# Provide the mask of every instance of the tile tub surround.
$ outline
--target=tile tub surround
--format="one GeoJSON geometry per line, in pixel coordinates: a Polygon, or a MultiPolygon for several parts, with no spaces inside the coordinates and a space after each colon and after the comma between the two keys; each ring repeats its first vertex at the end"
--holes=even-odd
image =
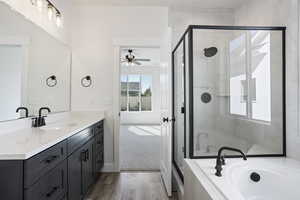
{"type": "Polygon", "coordinates": [[[71,112],[56,114],[54,114],[46,118],[46,127],[63,127],[57,130],[53,129],[33,128],[30,127],[30,120],[26,119],[19,121],[6,122],[11,124],[9,125],[0,125],[1,126],[6,126],[4,131],[1,132],[0,137],[0,160],[25,160],[47,149],[52,146],[77,133],[104,119],[105,113],[100,111],[98,112],[71,112]],[[20,125],[20,128],[13,127],[19,125],[20,125]]]}
{"type": "Polygon", "coordinates": [[[296,187],[299,181],[300,173],[300,162],[289,158],[281,157],[283,158],[249,158],[248,161],[244,161],[240,158],[234,159],[226,159],[226,164],[223,168],[222,173],[222,177],[215,176],[215,170],[216,160],[214,159],[191,160],[189,159],[185,160],[185,199],[188,200],[194,199],[195,196],[200,197],[204,200],[238,200],[251,199],[255,196],[255,199],[284,199],[295,200],[299,198],[299,193],[296,187]],[[256,183],[250,180],[250,175],[254,172],[258,173],[261,177],[260,181],[256,183]],[[279,179],[281,184],[278,184],[279,179]]]}

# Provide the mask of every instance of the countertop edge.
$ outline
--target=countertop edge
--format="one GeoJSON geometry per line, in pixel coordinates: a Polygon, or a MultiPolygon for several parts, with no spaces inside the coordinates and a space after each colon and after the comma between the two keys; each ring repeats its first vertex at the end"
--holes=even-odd
{"type": "Polygon", "coordinates": [[[101,121],[105,119],[105,117],[103,116],[96,119],[92,120],[79,128],[76,129],[68,133],[67,133],[62,137],[60,137],[53,141],[41,146],[42,147],[33,150],[29,152],[22,154],[24,153],[20,153],[6,154],[8,153],[2,154],[0,152],[0,161],[5,161],[3,160],[10,161],[26,160],[40,153],[57,144],[78,133],[84,130],[101,121]]]}

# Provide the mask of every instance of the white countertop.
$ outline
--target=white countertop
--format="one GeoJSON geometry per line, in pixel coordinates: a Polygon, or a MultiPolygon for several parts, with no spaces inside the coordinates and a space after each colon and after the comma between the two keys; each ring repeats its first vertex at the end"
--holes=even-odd
{"type": "Polygon", "coordinates": [[[29,158],[64,140],[73,135],[79,132],[104,119],[104,112],[94,112],[91,114],[86,113],[81,115],[77,113],[73,115],[69,113],[69,116],[65,118],[61,118],[57,121],[48,122],[46,126],[51,127],[63,127],[57,130],[53,129],[31,128],[25,128],[6,133],[0,135],[0,160],[24,160],[29,158]]]}

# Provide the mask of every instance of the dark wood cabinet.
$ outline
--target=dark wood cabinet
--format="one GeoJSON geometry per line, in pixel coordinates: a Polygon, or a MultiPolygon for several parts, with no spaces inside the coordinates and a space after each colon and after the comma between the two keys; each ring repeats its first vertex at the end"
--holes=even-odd
{"type": "Polygon", "coordinates": [[[82,188],[83,194],[85,194],[89,191],[88,190],[93,183],[93,155],[92,148],[93,140],[91,140],[84,146],[85,152],[86,150],[86,155],[82,162],[82,188]]]}
{"type": "Polygon", "coordinates": [[[24,188],[28,188],[37,181],[38,181],[41,176],[42,176],[57,165],[57,164],[66,159],[66,147],[67,149],[66,141],[64,141],[57,144],[50,148],[29,159],[24,161],[24,188]]]}
{"type": "MultiPolygon", "coordinates": [[[[68,157],[68,167],[69,165],[68,174],[68,183],[69,181],[68,190],[68,200],[82,200],[90,188],[97,178],[100,171],[103,165],[103,153],[104,149],[103,142],[103,128],[99,131],[99,124],[94,125],[89,131],[93,132],[93,137],[84,144],[82,145],[68,157]]],[[[75,137],[69,138],[68,143],[74,144],[73,138],[78,138],[75,134],[75,137]]],[[[91,135],[91,133],[84,135],[91,135]]],[[[103,123],[100,124],[103,126],[103,123]]]]}
{"type": "Polygon", "coordinates": [[[29,188],[24,190],[24,200],[59,200],[61,199],[66,195],[67,191],[67,163],[65,159],[64,161],[59,164],[53,169],[51,170],[36,183],[32,186],[29,188]]]}
{"type": "Polygon", "coordinates": [[[0,164],[0,194],[1,198],[0,199],[7,200],[22,200],[23,198],[23,161],[16,160],[8,161],[4,160],[3,162],[1,159],[0,164]]]}
{"type": "Polygon", "coordinates": [[[82,184],[81,168],[82,160],[84,152],[83,149],[80,148],[71,155],[68,158],[68,199],[77,200],[81,200],[82,198],[82,184]]]}
{"type": "Polygon", "coordinates": [[[104,135],[103,120],[90,127],[82,131],[51,147],[27,160],[0,161],[0,199],[11,200],[83,200],[89,189],[95,182],[103,166],[104,160],[103,154],[104,150],[104,135]]]}
{"type": "Polygon", "coordinates": [[[92,144],[93,140],[91,140],[74,152],[68,159],[68,183],[69,181],[68,190],[68,195],[69,199],[76,200],[81,200],[87,192],[89,188],[93,183],[92,164],[93,166],[92,153],[92,144]]]}

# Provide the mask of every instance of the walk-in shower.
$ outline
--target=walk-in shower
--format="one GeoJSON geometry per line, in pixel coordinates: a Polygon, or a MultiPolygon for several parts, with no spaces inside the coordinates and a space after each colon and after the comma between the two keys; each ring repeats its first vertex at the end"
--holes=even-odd
{"type": "MultiPolygon", "coordinates": [[[[173,66],[173,113],[175,120],[173,127],[173,162],[178,172],[182,177],[183,158],[214,158],[218,149],[223,146],[228,146],[241,149],[249,156],[285,156],[285,27],[247,27],[225,26],[205,26],[191,25],[186,31],[172,52],[173,66]]],[[[226,151],[228,157],[237,156],[226,151]]]]}

